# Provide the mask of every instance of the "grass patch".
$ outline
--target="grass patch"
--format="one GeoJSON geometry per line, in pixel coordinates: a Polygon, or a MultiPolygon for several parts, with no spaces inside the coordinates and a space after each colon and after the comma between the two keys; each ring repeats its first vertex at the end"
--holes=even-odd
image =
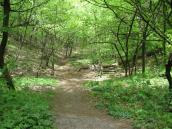
{"type": "Polygon", "coordinates": [[[31,93],[27,91],[9,91],[0,89],[0,114],[0,129],[52,129],[53,127],[53,122],[52,115],[49,109],[49,105],[47,100],[47,96],[40,93],[31,93]]]}
{"type": "Polygon", "coordinates": [[[22,89],[27,87],[38,86],[50,86],[54,87],[57,86],[58,81],[57,80],[52,78],[42,77],[37,78],[33,76],[27,76],[25,77],[18,77],[14,78],[15,85],[17,86],[16,88],[18,89],[22,89]]]}
{"type": "Polygon", "coordinates": [[[70,60],[70,64],[74,67],[78,69],[84,67],[84,66],[88,66],[89,65],[91,61],[88,59],[78,59],[80,60],[76,59],[78,60],[74,59],[72,60],[70,60]]]}
{"type": "Polygon", "coordinates": [[[137,129],[171,129],[172,127],[172,113],[168,112],[167,109],[168,84],[166,80],[160,77],[156,76],[152,74],[148,75],[147,73],[144,78],[139,75],[131,77],[108,80],[101,82],[89,82],[85,85],[93,91],[93,95],[97,97],[99,101],[97,105],[98,108],[104,108],[108,109],[108,113],[114,117],[115,118],[122,118],[133,119],[134,123],[134,128],[137,129]]]}
{"type": "Polygon", "coordinates": [[[53,116],[50,110],[50,103],[49,101],[53,94],[52,92],[36,92],[28,90],[24,87],[30,87],[36,85],[44,86],[47,85],[53,85],[57,84],[57,81],[53,79],[49,78],[44,78],[24,77],[18,77],[14,79],[14,80],[16,87],[16,91],[10,91],[6,89],[5,83],[1,78],[0,83],[0,112],[0,129],[54,129],[53,124],[54,123],[53,116]]]}

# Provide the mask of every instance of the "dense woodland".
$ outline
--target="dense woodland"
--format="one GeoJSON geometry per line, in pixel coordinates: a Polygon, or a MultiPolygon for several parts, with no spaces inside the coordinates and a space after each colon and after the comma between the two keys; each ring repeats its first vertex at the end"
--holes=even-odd
{"type": "MultiPolygon", "coordinates": [[[[94,76],[90,75],[89,78],[99,78],[100,80],[94,79],[85,81],[79,86],[89,91],[93,100],[97,99],[94,107],[101,111],[105,111],[116,120],[122,119],[130,121],[130,125],[135,129],[172,129],[172,80],[170,72],[172,65],[172,0],[0,0],[0,95],[0,129],[66,129],[55,123],[56,119],[53,109],[54,106],[52,101],[58,93],[58,89],[61,85],[61,81],[67,79],[66,75],[70,75],[77,80],[73,74],[75,74],[94,73],[94,76]],[[69,72],[65,75],[59,72],[60,67],[69,65],[72,69],[72,72],[64,67],[64,72],[69,72]],[[101,78],[107,77],[106,80],[101,78]]],[[[68,128],[71,129],[80,129],[78,128],[68,128]]],[[[56,104],[58,107],[58,100],[56,104]]]]}

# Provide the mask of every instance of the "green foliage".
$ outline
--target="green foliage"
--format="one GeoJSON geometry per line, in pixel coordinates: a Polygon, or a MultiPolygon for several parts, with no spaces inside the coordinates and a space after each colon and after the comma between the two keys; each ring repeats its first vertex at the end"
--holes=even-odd
{"type": "Polygon", "coordinates": [[[86,59],[83,59],[79,60],[72,60],[70,61],[71,65],[78,69],[88,65],[89,63],[90,65],[90,60],[86,59]]]}
{"type": "MultiPolygon", "coordinates": [[[[13,0],[11,3],[11,10],[18,12],[14,13],[10,13],[10,28],[5,28],[0,25],[0,31],[10,31],[10,41],[15,40],[15,42],[18,46],[9,45],[5,62],[10,71],[15,74],[25,75],[32,75],[40,69],[40,64],[44,64],[45,60],[53,63],[51,65],[56,64],[58,60],[63,59],[63,56],[69,51],[68,47],[74,50],[84,48],[86,57],[79,60],[71,60],[71,64],[77,68],[82,67],[91,63],[95,63],[110,64],[119,61],[119,57],[131,67],[135,64],[139,70],[141,55],[141,49],[143,41],[146,40],[146,56],[150,51],[150,56],[161,55],[163,54],[163,44],[164,37],[168,37],[166,40],[172,41],[170,20],[167,16],[171,15],[171,8],[166,1],[154,0],[150,1],[142,0],[126,1],[128,0],[89,0],[89,2],[82,0],[58,0],[54,1],[40,0],[13,0]],[[149,23],[147,39],[143,39],[144,30],[144,26],[146,22],[149,23]],[[133,27],[130,24],[135,11],[136,10],[136,17],[133,22],[133,27]],[[162,3],[165,3],[167,9],[165,9],[162,3]],[[164,21],[167,21],[166,25],[164,27],[164,21]],[[22,46],[26,47],[21,51],[22,46]],[[28,45],[29,50],[25,50],[28,45]],[[134,63],[134,58],[136,55],[136,60],[134,63]],[[49,55],[48,59],[44,58],[49,55]]],[[[151,75],[146,74],[144,79],[140,76],[134,76],[131,78],[126,78],[104,81],[103,83],[97,82],[90,82],[88,84],[101,101],[97,106],[99,108],[106,108],[109,110],[109,114],[118,118],[133,118],[135,121],[135,128],[141,128],[141,126],[148,128],[171,128],[171,114],[165,111],[167,101],[165,97],[167,94],[167,81],[151,73],[151,75]]],[[[11,92],[2,91],[2,102],[1,113],[7,112],[7,115],[0,115],[2,121],[8,122],[8,128],[33,128],[28,125],[19,125],[22,127],[15,127],[16,123],[11,120],[23,121],[26,123],[33,123],[34,128],[42,128],[42,124],[49,123],[45,121],[41,122],[40,127],[36,127],[33,119],[37,121],[38,117],[41,120],[43,116],[30,114],[31,116],[25,114],[28,110],[24,108],[30,108],[33,113],[37,113],[28,105],[20,110],[19,106],[16,109],[15,105],[26,105],[23,101],[38,99],[33,93],[11,92]],[[8,109],[8,103],[14,111],[9,113],[3,108],[8,109]],[[7,108],[4,107],[7,100],[7,108]],[[18,113],[22,117],[16,117],[18,113]],[[17,112],[21,110],[21,114],[17,112]],[[17,120],[21,118],[24,120],[17,120]]],[[[18,90],[25,89],[25,87],[44,86],[55,86],[57,82],[53,79],[49,78],[37,78],[30,76],[26,77],[17,77],[13,79],[18,90]]],[[[166,45],[166,55],[171,52],[172,46],[170,45],[166,45]]],[[[41,109],[34,102],[34,104],[28,101],[28,103],[37,109],[41,109]]],[[[157,60],[162,60],[164,56],[156,56],[157,60]]],[[[4,85],[4,81],[0,81],[0,87],[4,85]]],[[[1,15],[0,20],[2,26],[3,17],[1,15]]],[[[3,12],[3,8],[1,7],[0,16],[3,12]]]]}
{"type": "Polygon", "coordinates": [[[91,59],[92,63],[97,63],[99,61],[103,63],[104,62],[106,62],[113,59],[113,46],[111,44],[105,43],[106,44],[100,43],[102,44],[94,44],[89,46],[90,48],[89,47],[90,51],[88,57],[89,58],[91,59]]]}
{"type": "Polygon", "coordinates": [[[150,129],[168,129],[172,128],[172,113],[171,113],[167,111],[168,107],[167,108],[168,102],[168,90],[167,86],[168,84],[166,80],[162,78],[155,75],[153,76],[146,75],[145,78],[144,78],[139,75],[128,78],[123,78],[111,80],[104,81],[102,82],[90,82],[86,83],[86,86],[90,88],[93,92],[93,96],[94,95],[99,98],[99,102],[97,106],[97,107],[102,108],[107,108],[109,114],[116,118],[129,118],[134,120],[134,128],[139,129],[143,128],[150,129]]]}
{"type": "MultiPolygon", "coordinates": [[[[0,89],[5,87],[6,85],[5,86],[6,83],[4,79],[0,78],[0,89]]],[[[1,74],[1,71],[0,73],[1,74]]],[[[1,76],[2,75],[0,75],[0,76],[1,76]]]]}
{"type": "Polygon", "coordinates": [[[52,129],[53,123],[52,115],[51,114],[49,110],[49,106],[45,95],[43,96],[42,94],[36,93],[30,93],[26,91],[9,91],[0,89],[0,114],[0,129],[28,129],[26,128],[33,129],[52,129]]]}
{"type": "Polygon", "coordinates": [[[28,76],[24,77],[18,77],[14,78],[15,85],[16,85],[18,89],[22,89],[27,87],[40,86],[53,86],[51,87],[57,86],[57,80],[53,79],[54,78],[41,77],[37,78],[33,76],[28,76]]]}

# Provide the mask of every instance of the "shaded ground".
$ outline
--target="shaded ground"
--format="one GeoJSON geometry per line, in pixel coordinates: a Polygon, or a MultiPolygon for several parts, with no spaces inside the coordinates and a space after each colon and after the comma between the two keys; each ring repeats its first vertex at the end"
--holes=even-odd
{"type": "MultiPolygon", "coordinates": [[[[56,121],[55,125],[60,129],[132,129],[130,121],[124,120],[116,120],[107,115],[105,111],[99,110],[95,108],[95,103],[87,90],[81,87],[82,83],[87,80],[95,80],[99,78],[94,77],[97,75],[93,72],[88,71],[82,71],[78,72],[73,69],[72,68],[72,67],[68,65],[64,65],[64,66],[57,67],[56,75],[60,80],[60,84],[58,88],[57,88],[55,92],[56,92],[53,102],[54,112],[56,121]]],[[[101,78],[106,79],[106,76],[101,78]]]]}

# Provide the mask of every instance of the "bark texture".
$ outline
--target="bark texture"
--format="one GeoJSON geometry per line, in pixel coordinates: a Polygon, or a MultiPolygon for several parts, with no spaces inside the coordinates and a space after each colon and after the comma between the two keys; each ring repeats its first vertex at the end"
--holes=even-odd
{"type": "Polygon", "coordinates": [[[166,65],[166,69],[165,74],[167,79],[169,83],[169,90],[172,91],[172,80],[170,72],[171,71],[172,63],[172,53],[170,53],[168,61],[166,65]]]}
{"type": "Polygon", "coordinates": [[[9,25],[10,9],[10,0],[5,0],[2,2],[3,10],[3,25],[2,38],[0,46],[0,69],[1,69],[3,74],[1,75],[5,78],[8,88],[10,89],[14,89],[14,87],[13,82],[8,69],[6,65],[5,64],[5,50],[7,45],[9,33],[8,34],[9,29],[9,25]]]}

